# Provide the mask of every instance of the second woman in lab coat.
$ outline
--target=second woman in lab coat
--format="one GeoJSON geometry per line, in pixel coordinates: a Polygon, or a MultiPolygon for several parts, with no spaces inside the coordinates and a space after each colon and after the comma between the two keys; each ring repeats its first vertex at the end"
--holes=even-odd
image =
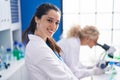
{"type": "Polygon", "coordinates": [[[55,6],[49,3],[43,3],[45,4],[41,4],[37,9],[35,14],[32,19],[29,27],[28,27],[23,35],[23,40],[26,41],[24,42],[29,41],[26,46],[25,59],[25,61],[26,67],[30,76],[30,80],[78,80],[73,74],[71,71],[62,60],[59,54],[60,53],[60,49],[56,44],[54,40],[53,41],[52,36],[57,29],[60,21],[60,13],[59,9],[55,6]]]}
{"type": "Polygon", "coordinates": [[[91,48],[95,45],[96,45],[99,35],[99,31],[95,28],[97,27],[91,26],[85,26],[82,30],[79,25],[73,25],[73,27],[68,31],[67,38],[61,39],[59,42],[58,40],[58,44],[61,48],[63,53],[61,55],[64,61],[69,67],[79,80],[80,79],[88,76],[95,75],[103,74],[104,72],[104,71],[96,67],[92,68],[93,69],[88,69],[88,67],[82,65],[80,61],[79,63],[80,47],[82,45],[87,45],[91,48]]]}

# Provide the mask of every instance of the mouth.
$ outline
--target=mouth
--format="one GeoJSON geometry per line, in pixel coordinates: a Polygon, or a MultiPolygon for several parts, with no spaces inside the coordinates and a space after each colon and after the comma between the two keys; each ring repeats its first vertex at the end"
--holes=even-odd
{"type": "Polygon", "coordinates": [[[54,31],[50,29],[47,29],[47,30],[49,34],[53,34],[54,31]]]}

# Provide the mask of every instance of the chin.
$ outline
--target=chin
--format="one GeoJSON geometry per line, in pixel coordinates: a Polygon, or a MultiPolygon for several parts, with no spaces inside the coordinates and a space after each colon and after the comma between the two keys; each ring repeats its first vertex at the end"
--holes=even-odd
{"type": "Polygon", "coordinates": [[[50,34],[46,36],[50,37],[53,35],[50,34]]]}

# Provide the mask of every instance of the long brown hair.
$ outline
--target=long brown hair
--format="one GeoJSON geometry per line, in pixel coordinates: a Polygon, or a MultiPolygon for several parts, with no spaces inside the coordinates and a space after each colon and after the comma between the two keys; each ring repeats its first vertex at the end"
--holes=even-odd
{"type": "Polygon", "coordinates": [[[52,50],[55,51],[60,55],[61,48],[57,45],[54,39],[50,37],[48,37],[46,42],[47,42],[52,50]]]}

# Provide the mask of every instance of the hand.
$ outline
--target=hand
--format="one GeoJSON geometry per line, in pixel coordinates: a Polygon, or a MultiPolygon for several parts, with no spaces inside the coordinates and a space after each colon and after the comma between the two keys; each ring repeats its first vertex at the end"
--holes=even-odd
{"type": "Polygon", "coordinates": [[[104,70],[97,67],[94,67],[93,70],[93,74],[96,75],[100,75],[105,73],[105,71],[104,70]]]}

